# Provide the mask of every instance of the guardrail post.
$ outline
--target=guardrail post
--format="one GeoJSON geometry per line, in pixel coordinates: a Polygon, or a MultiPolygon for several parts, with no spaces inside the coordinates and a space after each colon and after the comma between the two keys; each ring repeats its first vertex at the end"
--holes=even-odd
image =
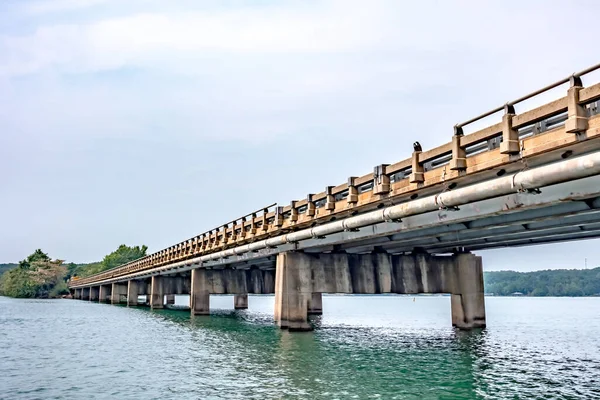
{"type": "Polygon", "coordinates": [[[328,186],[325,188],[326,198],[325,209],[329,211],[333,211],[335,208],[335,199],[332,193],[333,186],[328,186]]]}
{"type": "Polygon", "coordinates": [[[222,247],[224,247],[228,244],[229,238],[227,232],[229,224],[225,224],[222,228],[222,247]]]}
{"type": "Polygon", "coordinates": [[[236,221],[232,222],[232,230],[230,238],[230,241],[233,243],[235,243],[237,239],[236,226],[236,221]]]}
{"type": "Polygon", "coordinates": [[[267,217],[268,209],[264,209],[263,211],[262,220],[261,230],[266,231],[268,230],[268,224],[267,217]]]}
{"type": "Polygon", "coordinates": [[[516,154],[520,152],[519,139],[517,130],[513,128],[512,123],[512,119],[515,114],[514,106],[510,104],[506,104],[504,109],[505,113],[502,119],[502,142],[500,145],[500,154],[516,154]]]}
{"type": "Polygon", "coordinates": [[[284,207],[280,206],[275,207],[274,225],[278,227],[281,227],[283,224],[283,208],[284,207]]]}
{"type": "Polygon", "coordinates": [[[217,243],[217,241],[218,231],[215,230],[214,234],[212,230],[210,232],[209,230],[208,243],[208,247],[211,251],[214,248],[217,243]]]}
{"type": "Polygon", "coordinates": [[[200,235],[200,246],[201,252],[204,252],[207,246],[207,239],[204,233],[200,235]]]}
{"type": "Polygon", "coordinates": [[[313,194],[308,194],[307,197],[307,204],[306,215],[311,217],[315,216],[316,212],[316,207],[314,202],[313,201],[313,194]]]}
{"type": "Polygon", "coordinates": [[[296,207],[296,201],[291,201],[290,204],[290,221],[292,222],[296,222],[298,219],[298,211],[296,207]]]}
{"type": "Polygon", "coordinates": [[[466,159],[466,150],[461,147],[461,139],[463,136],[463,131],[461,126],[455,126],[454,130],[454,134],[452,140],[452,158],[450,162],[450,170],[464,170],[467,168],[466,159]]]}
{"type": "Polygon", "coordinates": [[[566,133],[577,133],[582,132],[588,129],[588,119],[586,115],[585,108],[579,104],[579,92],[583,87],[581,78],[577,76],[572,76],[570,79],[570,87],[567,92],[568,118],[565,124],[566,133]]]}
{"type": "Polygon", "coordinates": [[[358,191],[356,186],[355,185],[355,181],[356,177],[349,177],[348,180],[348,190],[347,203],[352,205],[358,202],[358,191]]]}
{"type": "Polygon", "coordinates": [[[420,162],[420,155],[422,152],[420,145],[415,144],[414,147],[415,148],[412,154],[412,171],[409,177],[409,183],[417,183],[424,182],[424,170],[423,166],[420,162]]]}
{"type": "Polygon", "coordinates": [[[374,167],[373,180],[374,178],[373,187],[373,193],[378,195],[390,193],[390,177],[386,173],[386,167],[390,164],[382,164],[374,167]]]}
{"type": "Polygon", "coordinates": [[[257,217],[256,213],[252,213],[251,218],[250,234],[253,235],[255,235],[257,230],[256,227],[256,221],[255,221],[257,217]]]}
{"type": "Polygon", "coordinates": [[[246,229],[245,225],[247,221],[246,217],[242,217],[241,220],[240,238],[245,239],[246,235],[246,229]]]}

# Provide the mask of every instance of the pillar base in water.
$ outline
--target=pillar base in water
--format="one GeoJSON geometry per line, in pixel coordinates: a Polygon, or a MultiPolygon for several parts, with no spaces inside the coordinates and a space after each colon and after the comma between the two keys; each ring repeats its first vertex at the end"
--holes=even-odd
{"type": "Polygon", "coordinates": [[[164,299],[163,284],[163,280],[161,276],[152,276],[151,281],[151,286],[150,305],[152,309],[160,309],[164,308],[164,299]]]}
{"type": "Polygon", "coordinates": [[[238,294],[234,295],[234,309],[248,309],[248,295],[246,294],[238,294]]]}
{"type": "Polygon", "coordinates": [[[308,314],[311,315],[322,315],[323,311],[322,302],[322,293],[312,293],[312,295],[308,305],[308,314]]]}
{"type": "Polygon", "coordinates": [[[304,253],[289,252],[277,255],[275,293],[275,318],[280,328],[292,331],[309,331],[314,329],[308,322],[308,308],[309,300],[312,299],[311,278],[311,270],[310,261],[304,253]]]}
{"type": "Polygon", "coordinates": [[[128,280],[127,295],[127,305],[130,306],[138,306],[138,302],[139,290],[138,285],[139,285],[138,281],[134,280],[130,280],[129,282],[128,280]]]}
{"type": "Polygon", "coordinates": [[[485,328],[486,324],[485,301],[484,296],[482,258],[469,253],[455,255],[456,287],[451,296],[451,303],[452,325],[463,330],[468,330],[476,328],[485,328]]]}
{"type": "Polygon", "coordinates": [[[114,304],[119,304],[121,301],[121,296],[127,294],[127,283],[119,282],[118,283],[114,283],[112,284],[111,295],[111,303],[114,304]]]}
{"type": "Polygon", "coordinates": [[[166,304],[169,305],[174,305],[175,303],[175,295],[173,294],[168,294],[170,295],[166,295],[166,304]]]}
{"type": "Polygon", "coordinates": [[[108,295],[109,297],[109,289],[112,287],[108,285],[101,285],[99,288],[99,302],[104,303],[108,302],[109,300],[108,295]]]}
{"type": "Polygon", "coordinates": [[[192,315],[209,315],[210,296],[208,288],[208,284],[206,276],[206,269],[198,268],[191,271],[191,283],[190,306],[192,315]]]}
{"type": "Polygon", "coordinates": [[[100,287],[96,286],[98,287],[91,287],[90,290],[89,300],[92,301],[98,301],[99,299],[99,297],[100,287]]]}

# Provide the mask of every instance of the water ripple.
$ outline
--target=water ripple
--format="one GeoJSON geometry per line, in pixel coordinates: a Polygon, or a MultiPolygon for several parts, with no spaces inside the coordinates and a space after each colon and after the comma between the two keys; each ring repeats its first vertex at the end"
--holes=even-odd
{"type": "Polygon", "coordinates": [[[333,296],[324,298],[325,315],[312,319],[317,329],[310,333],[290,333],[273,326],[273,297],[250,297],[250,311],[233,311],[231,297],[212,297],[213,314],[208,317],[191,317],[188,312],[114,306],[69,300],[19,300],[0,298],[0,399],[94,398],[147,399],[273,399],[277,398],[364,399],[511,399],[519,398],[600,399],[600,298],[571,299],[487,298],[488,330],[462,333],[449,327],[449,299],[445,297],[418,297],[416,302],[407,297],[365,297],[333,296]]]}

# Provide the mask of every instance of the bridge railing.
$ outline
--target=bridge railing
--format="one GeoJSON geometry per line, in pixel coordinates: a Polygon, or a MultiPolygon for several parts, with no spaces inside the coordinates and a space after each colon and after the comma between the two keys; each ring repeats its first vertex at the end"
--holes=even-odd
{"type": "Polygon", "coordinates": [[[77,286],[112,278],[175,262],[192,258],[300,229],[382,207],[392,200],[397,203],[417,198],[422,190],[444,185],[444,190],[453,189],[458,181],[494,169],[499,176],[504,170],[498,168],[518,160],[524,160],[577,142],[600,137],[600,118],[591,118],[599,114],[600,83],[584,88],[580,76],[600,68],[599,64],[460,124],[455,125],[452,141],[424,152],[418,142],[413,145],[414,150],[410,158],[393,164],[382,164],[374,167],[373,172],[359,177],[351,176],[345,183],[334,186],[328,186],[321,192],[307,195],[304,199],[291,201],[287,206],[270,205],[160,251],[123,265],[77,281],[77,286]],[[570,83],[566,96],[519,114],[515,113],[514,105],[568,82],[570,83]],[[462,132],[465,126],[501,111],[505,112],[500,122],[466,135],[462,132]]]}

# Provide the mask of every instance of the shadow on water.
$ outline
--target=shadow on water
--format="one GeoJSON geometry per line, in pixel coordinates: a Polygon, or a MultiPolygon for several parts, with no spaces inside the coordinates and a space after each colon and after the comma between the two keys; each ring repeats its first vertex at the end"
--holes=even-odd
{"type": "Polygon", "coordinates": [[[477,330],[466,332],[450,329],[427,330],[323,325],[320,316],[313,316],[311,321],[316,328],[314,332],[290,332],[278,329],[270,316],[245,311],[211,310],[211,316],[190,316],[189,312],[165,309],[152,311],[144,309],[154,317],[175,323],[192,331],[202,332],[201,341],[205,347],[226,341],[228,348],[238,361],[251,359],[253,365],[249,370],[275,371],[278,378],[274,381],[265,380],[264,385],[274,391],[280,391],[288,396],[339,398],[448,398],[465,399],[477,397],[475,389],[479,384],[476,370],[481,367],[476,360],[486,355],[486,330],[477,330]]]}

